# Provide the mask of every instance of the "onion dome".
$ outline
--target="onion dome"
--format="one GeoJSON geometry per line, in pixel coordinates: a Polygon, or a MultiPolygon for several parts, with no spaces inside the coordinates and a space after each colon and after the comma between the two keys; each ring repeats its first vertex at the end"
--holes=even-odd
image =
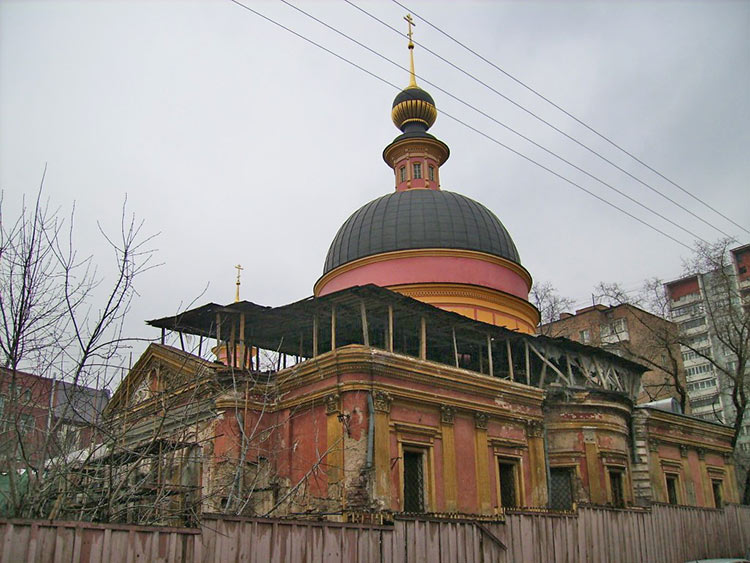
{"type": "Polygon", "coordinates": [[[395,192],[381,197],[366,204],[350,216],[335,236],[327,254],[324,269],[325,274],[342,265],[372,255],[401,250],[424,249],[458,249],[482,252],[520,264],[520,259],[514,243],[508,232],[498,218],[483,205],[463,195],[449,191],[420,189],[395,192]]]}
{"type": "Polygon", "coordinates": [[[419,129],[426,131],[433,125],[437,117],[437,110],[433,98],[424,90],[416,86],[410,85],[396,96],[393,102],[391,115],[394,125],[403,132],[406,132],[407,126],[412,123],[420,125],[419,129]]]}

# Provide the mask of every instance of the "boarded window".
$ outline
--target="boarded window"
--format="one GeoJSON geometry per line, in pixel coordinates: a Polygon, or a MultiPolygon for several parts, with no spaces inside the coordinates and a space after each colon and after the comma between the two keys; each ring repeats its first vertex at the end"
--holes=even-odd
{"type": "Polygon", "coordinates": [[[550,468],[550,508],[553,510],[572,510],[573,506],[573,470],[570,468],[550,468]]]}
{"type": "Polygon", "coordinates": [[[516,496],[516,467],[515,463],[503,462],[502,460],[499,464],[501,506],[506,507],[514,507],[518,506],[516,496]]]}
{"type": "Polygon", "coordinates": [[[424,456],[422,452],[414,451],[404,451],[404,488],[403,495],[405,512],[424,512],[425,508],[424,497],[424,456]]]}

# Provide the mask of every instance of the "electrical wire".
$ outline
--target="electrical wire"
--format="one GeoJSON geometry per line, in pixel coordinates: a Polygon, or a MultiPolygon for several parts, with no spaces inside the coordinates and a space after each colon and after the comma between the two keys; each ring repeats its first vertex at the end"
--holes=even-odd
{"type": "MultiPolygon", "coordinates": [[[[592,192],[579,184],[535,160],[527,156],[456,117],[445,112],[441,112],[441,114],[493,142],[571,185],[581,190],[605,204],[623,213],[638,222],[691,251],[691,247],[667,233],[600,196],[592,192]]],[[[229,1],[263,19],[269,22],[333,56],[397,90],[401,90],[400,87],[326,47],[259,12],[237,0],[229,0],[229,1]]]]}
{"type": "MultiPolygon", "coordinates": [[[[401,3],[397,0],[391,0],[397,5],[411,13],[428,25],[452,41],[494,68],[527,90],[531,92],[570,118],[614,147],[681,191],[745,232],[750,235],[750,231],[686,189],[661,173],[608,137],[598,131],[557,104],[553,101],[466,45],[401,3]]],[[[656,189],[636,178],[631,176],[645,186],[650,188],[663,197],[728,237],[733,238],[722,230],[698,216],[656,189]]],[[[571,138],[576,143],[593,152],[617,168],[630,176],[630,174],[586,146],[571,138]]],[[[491,87],[486,86],[505,99],[524,110],[528,111],[491,87]]],[[[452,66],[454,65],[415,41],[413,42],[452,66]]],[[[349,4],[363,12],[367,12],[349,1],[345,0],[349,4]]],[[[548,125],[570,139],[569,136],[552,125],[548,125]]],[[[381,21],[385,25],[402,35],[403,33],[393,28],[386,23],[381,21]]],[[[473,76],[469,75],[480,83],[484,84],[473,76]]],[[[368,13],[371,17],[376,18],[368,13]]]]}
{"type": "MultiPolygon", "coordinates": [[[[582,173],[635,204],[665,221],[696,239],[708,244],[706,240],[682,225],[670,219],[596,176],[518,131],[434,83],[415,73],[415,77],[490,120],[554,157],[582,173]]],[[[343,37],[400,69],[410,73],[410,70],[363,43],[332,26],[286,0],[280,0],[281,2],[343,37]]]]}

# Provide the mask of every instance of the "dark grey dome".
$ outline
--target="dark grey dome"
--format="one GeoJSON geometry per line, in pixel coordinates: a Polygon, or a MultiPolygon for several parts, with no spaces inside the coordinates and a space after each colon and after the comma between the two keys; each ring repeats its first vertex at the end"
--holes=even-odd
{"type": "Polygon", "coordinates": [[[465,196],[452,192],[422,189],[412,189],[386,195],[368,203],[351,215],[338,231],[328,251],[324,268],[324,274],[346,263],[368,256],[398,250],[433,248],[465,249],[488,253],[520,264],[520,258],[510,235],[496,216],[484,206],[465,196]]]}

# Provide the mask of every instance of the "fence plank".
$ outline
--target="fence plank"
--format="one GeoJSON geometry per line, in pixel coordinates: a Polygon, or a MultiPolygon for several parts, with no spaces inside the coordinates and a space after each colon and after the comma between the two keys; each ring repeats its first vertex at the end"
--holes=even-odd
{"type": "Polygon", "coordinates": [[[568,516],[520,511],[506,515],[504,523],[481,523],[486,529],[504,542],[505,550],[485,536],[476,523],[470,521],[423,519],[397,520],[392,527],[336,523],[211,516],[206,518],[201,531],[193,530],[68,522],[0,520],[0,561],[80,561],[122,563],[126,561],[183,561],[187,563],[216,560],[247,563],[252,561],[359,562],[379,561],[401,563],[406,560],[431,563],[495,561],[542,561],[555,563],[656,561],[675,562],[711,557],[736,557],[744,555],[750,540],[750,507],[728,506],[721,510],[656,504],[649,509],[622,509],[579,507],[577,514],[568,516]]]}

